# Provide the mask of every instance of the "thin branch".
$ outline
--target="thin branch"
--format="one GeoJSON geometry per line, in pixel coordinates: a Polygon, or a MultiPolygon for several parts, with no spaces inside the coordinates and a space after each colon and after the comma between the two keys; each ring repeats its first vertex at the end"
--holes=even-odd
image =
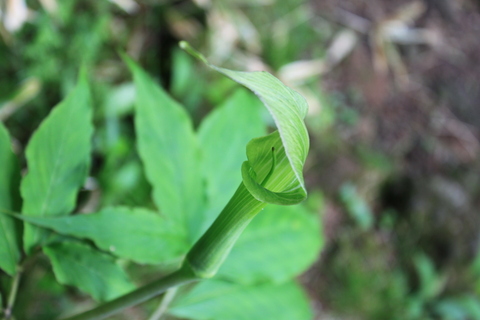
{"type": "Polygon", "coordinates": [[[104,319],[125,309],[146,301],[158,295],[163,293],[169,289],[176,287],[180,285],[199,280],[192,271],[186,268],[183,268],[167,276],[149,284],[130,293],[108,302],[97,307],[89,311],[68,318],[64,318],[64,320],[97,320],[104,319]]]}
{"type": "Polygon", "coordinates": [[[14,306],[17,294],[21,276],[21,272],[19,269],[15,275],[13,279],[10,291],[7,302],[7,305],[4,311],[5,319],[11,319],[13,306],[14,306]]]}
{"type": "Polygon", "coordinates": [[[164,296],[158,308],[157,309],[151,316],[148,320],[160,320],[163,315],[167,310],[169,305],[173,300],[177,292],[178,288],[179,287],[175,287],[168,290],[167,291],[164,296]]]}

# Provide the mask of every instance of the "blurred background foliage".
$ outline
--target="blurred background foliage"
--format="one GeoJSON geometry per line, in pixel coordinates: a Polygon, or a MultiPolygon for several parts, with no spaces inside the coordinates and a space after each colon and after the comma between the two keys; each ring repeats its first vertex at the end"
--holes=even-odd
{"type": "MultiPolygon", "coordinates": [[[[321,217],[327,244],[317,262],[301,279],[308,291],[318,319],[480,319],[480,257],[479,253],[480,152],[480,2],[474,0],[438,1],[384,0],[359,1],[347,0],[201,0],[189,1],[155,0],[3,0],[1,4],[0,79],[0,119],[5,122],[13,137],[17,154],[22,154],[29,137],[49,111],[72,88],[80,65],[88,67],[93,83],[96,133],[93,168],[78,205],[78,210],[88,212],[104,205],[150,205],[150,190],[135,150],[132,110],[135,91],[130,76],[116,50],[123,50],[136,59],[186,107],[197,124],[235,88],[232,82],[206,70],[177,48],[178,41],[186,40],[205,53],[212,63],[239,70],[267,70],[303,94],[309,102],[310,110],[307,118],[312,144],[305,174],[311,196],[305,205],[321,217]]],[[[36,271],[25,279],[17,309],[38,319],[50,319],[57,309],[71,308],[77,302],[68,298],[71,290],[57,284],[46,261],[39,259],[36,271]]],[[[124,317],[142,319],[143,311],[134,309],[124,317]]]]}

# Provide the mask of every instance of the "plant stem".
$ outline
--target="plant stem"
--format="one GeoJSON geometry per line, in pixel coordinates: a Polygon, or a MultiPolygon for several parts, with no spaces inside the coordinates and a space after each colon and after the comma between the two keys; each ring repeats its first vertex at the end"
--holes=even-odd
{"type": "Polygon", "coordinates": [[[97,307],[89,311],[68,318],[64,318],[64,320],[97,320],[104,319],[109,316],[124,310],[125,308],[133,306],[146,301],[166,291],[171,288],[187,283],[199,280],[187,266],[185,266],[180,269],[167,276],[151,283],[130,293],[108,302],[97,307]]]}
{"type": "Polygon", "coordinates": [[[197,276],[203,279],[213,277],[229,254],[233,246],[245,228],[251,221],[267,204],[256,200],[246,188],[242,182],[239,187],[224,209],[206,232],[195,244],[190,250],[186,257],[184,264],[188,264],[197,276]]]}
{"type": "Polygon", "coordinates": [[[151,316],[148,320],[159,320],[166,311],[169,305],[173,300],[175,296],[178,289],[178,287],[175,287],[170,289],[165,293],[163,298],[158,308],[157,309],[151,316]]]}
{"type": "Polygon", "coordinates": [[[126,308],[143,302],[177,286],[187,283],[213,277],[216,273],[228,255],[241,233],[250,222],[267,204],[255,199],[242,182],[234,195],[218,217],[206,232],[194,245],[188,253],[181,268],[177,271],[165,277],[123,296],[99,306],[94,309],[72,317],[67,318],[63,320],[100,320],[119,312],[126,308]]]}
{"type": "Polygon", "coordinates": [[[21,272],[19,269],[15,275],[13,279],[10,291],[7,302],[7,305],[4,311],[5,317],[7,320],[11,318],[12,314],[12,310],[15,303],[16,297],[18,292],[18,288],[20,281],[21,276],[21,272]]]}

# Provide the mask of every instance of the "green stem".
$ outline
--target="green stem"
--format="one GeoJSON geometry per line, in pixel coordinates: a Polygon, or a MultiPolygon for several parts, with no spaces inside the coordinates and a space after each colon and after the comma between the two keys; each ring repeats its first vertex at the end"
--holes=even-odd
{"type": "Polygon", "coordinates": [[[130,293],[108,302],[97,307],[89,311],[68,318],[64,318],[64,320],[100,320],[117,313],[127,308],[144,302],[162,293],[171,288],[194,281],[199,280],[188,267],[185,266],[169,275],[134,291],[130,293]]]}
{"type": "Polygon", "coordinates": [[[203,278],[210,278],[214,276],[228,255],[238,238],[249,223],[267,204],[256,200],[246,188],[242,182],[235,194],[214,222],[201,238],[196,243],[191,249],[187,255],[184,263],[188,264],[198,277],[203,278]]]}
{"type": "Polygon", "coordinates": [[[12,310],[15,303],[21,276],[21,270],[18,270],[13,279],[9,295],[7,302],[7,305],[4,311],[5,317],[7,320],[11,318],[12,314],[12,310]]]}
{"type": "Polygon", "coordinates": [[[188,53],[201,61],[207,65],[209,65],[209,64],[205,57],[200,53],[193,48],[188,42],[184,41],[180,41],[179,45],[181,49],[185,50],[188,53]]]}
{"type": "Polygon", "coordinates": [[[167,291],[164,295],[162,300],[159,306],[156,311],[152,314],[149,320],[159,320],[166,311],[169,305],[173,300],[175,296],[178,289],[178,287],[176,287],[168,290],[167,291]]]}
{"type": "Polygon", "coordinates": [[[246,188],[242,182],[234,195],[218,217],[210,227],[191,249],[187,255],[180,270],[130,293],[91,310],[63,320],[100,320],[119,312],[126,308],[146,301],[174,287],[187,283],[213,277],[216,273],[226,258],[240,235],[252,219],[265,207],[266,203],[256,200],[246,188]]]}

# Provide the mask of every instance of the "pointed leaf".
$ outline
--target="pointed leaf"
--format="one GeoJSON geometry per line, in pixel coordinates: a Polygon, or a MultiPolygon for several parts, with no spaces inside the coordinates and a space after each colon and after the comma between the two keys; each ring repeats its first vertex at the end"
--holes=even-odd
{"type": "MultiPolygon", "coordinates": [[[[283,150],[278,150],[277,138],[272,135],[265,139],[254,139],[247,148],[247,155],[249,159],[242,167],[242,175],[245,185],[255,198],[263,202],[286,205],[298,203],[306,199],[306,191],[302,173],[309,147],[309,139],[306,127],[303,120],[306,115],[308,108],[306,101],[300,94],[281,83],[277,78],[266,72],[246,72],[234,71],[222,68],[209,64],[207,60],[187,43],[183,41],[179,45],[191,54],[199,59],[213,69],[223,74],[253,91],[264,104],[272,116],[278,129],[278,139],[280,139],[283,150]],[[286,160],[288,165],[288,171],[281,171],[282,176],[278,177],[288,187],[280,190],[271,190],[259,176],[268,174],[272,167],[267,165],[272,155],[272,147],[276,147],[274,153],[279,162],[286,160]],[[254,162],[250,159],[253,154],[259,162],[254,162]],[[266,170],[265,172],[258,172],[256,166],[266,170]],[[264,152],[258,157],[259,151],[264,152]]],[[[272,174],[273,178],[279,172],[272,174]]]]}
{"type": "Polygon", "coordinates": [[[200,174],[198,142],[194,133],[191,121],[187,113],[178,103],[168,96],[166,92],[151,79],[149,75],[130,59],[125,56],[125,60],[134,76],[134,81],[136,88],[135,125],[140,156],[145,166],[147,177],[153,188],[153,197],[162,214],[179,225],[178,230],[184,229],[182,234],[192,242],[199,236],[201,221],[203,221],[202,212],[202,183],[200,174]]]}
{"type": "Polygon", "coordinates": [[[300,206],[291,207],[277,206],[267,206],[262,213],[255,218],[240,237],[229,256],[218,272],[217,276],[237,283],[250,284],[271,281],[277,283],[283,282],[304,272],[317,258],[323,242],[320,232],[318,218],[312,215],[300,206]]]}
{"type": "MultiPolygon", "coordinates": [[[[82,75],[75,89],[69,94],[65,100],[55,107],[33,135],[26,149],[26,155],[28,166],[28,172],[21,183],[21,193],[24,201],[22,211],[24,215],[41,216],[50,216],[67,215],[73,210],[78,190],[85,181],[89,166],[89,155],[91,147],[90,142],[93,130],[91,122],[91,112],[90,96],[86,76],[82,75]]],[[[33,247],[45,240],[46,235],[45,230],[26,224],[24,235],[24,248],[29,253],[33,247]]]]}
{"type": "Polygon", "coordinates": [[[51,260],[56,278],[61,284],[72,285],[91,295],[95,300],[102,301],[110,300],[134,289],[134,285],[129,280],[126,274],[111,256],[96,250],[85,244],[71,241],[67,241],[43,247],[44,252],[51,260]]]}
{"type": "Polygon", "coordinates": [[[209,280],[199,284],[190,292],[175,302],[169,312],[176,316],[189,319],[208,320],[251,320],[255,319],[268,320],[309,320],[313,318],[312,312],[310,309],[308,300],[299,285],[293,282],[289,282],[281,285],[265,284],[254,286],[243,286],[236,284],[214,280],[209,280]]]}
{"type": "Polygon", "coordinates": [[[34,225],[53,230],[61,234],[92,240],[98,247],[115,255],[141,263],[147,263],[156,264],[169,262],[185,254],[189,247],[184,238],[180,236],[174,225],[157,213],[141,208],[130,209],[125,207],[113,207],[104,209],[97,213],[60,217],[47,218],[28,216],[15,216],[34,225]]]}
{"type": "MultiPolygon", "coordinates": [[[[11,149],[10,137],[6,129],[0,121],[0,210],[16,210],[14,201],[19,198],[18,190],[18,186],[20,178],[20,173],[16,158],[11,149]]],[[[10,275],[13,275],[16,271],[16,266],[20,258],[20,243],[19,234],[16,221],[11,217],[4,215],[0,215],[0,268],[10,275]]]]}
{"type": "Polygon", "coordinates": [[[202,171],[206,179],[207,203],[207,218],[204,226],[209,226],[213,220],[227,203],[242,180],[239,169],[244,159],[244,147],[252,138],[265,134],[265,127],[260,112],[261,103],[243,88],[235,92],[224,104],[213,111],[204,119],[199,128],[198,135],[202,151],[201,165],[202,171]]]}

